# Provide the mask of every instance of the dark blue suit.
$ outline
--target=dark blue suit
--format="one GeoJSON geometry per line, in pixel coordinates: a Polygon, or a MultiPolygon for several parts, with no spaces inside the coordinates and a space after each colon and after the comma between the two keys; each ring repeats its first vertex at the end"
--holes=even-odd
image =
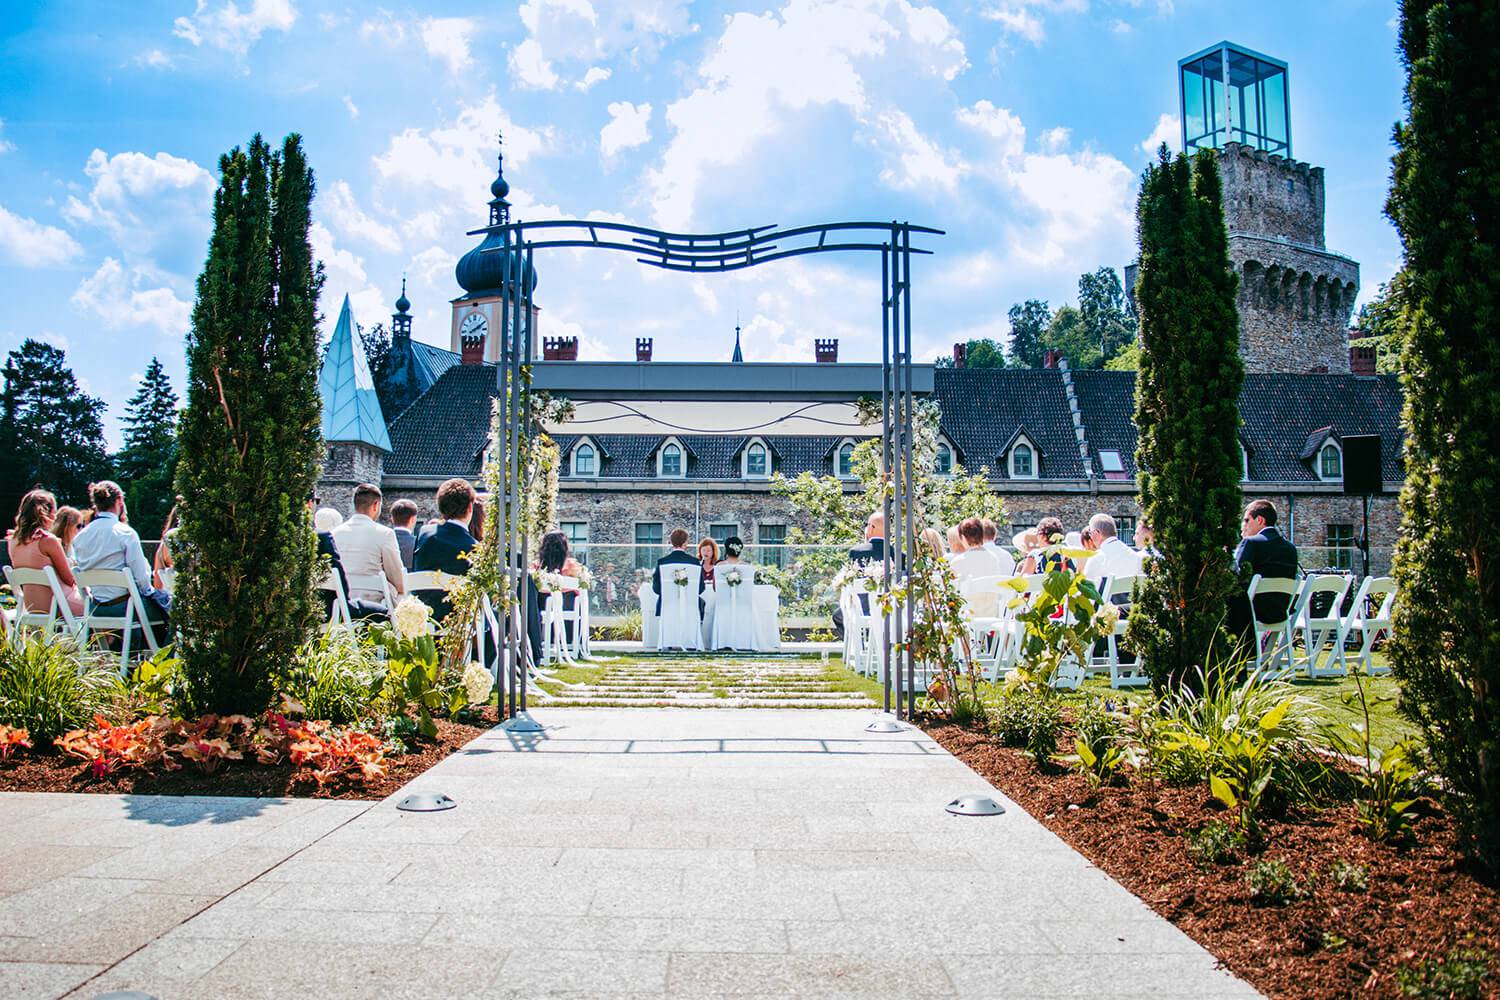
{"type": "MultiPolygon", "coordinates": [[[[441,523],[424,526],[417,539],[417,544],[413,559],[413,572],[435,571],[456,575],[466,575],[469,565],[468,559],[464,558],[478,543],[463,524],[451,520],[441,523]]],[[[539,661],[541,640],[540,603],[534,582],[528,573],[524,578],[529,600],[529,613],[527,623],[528,638],[534,661],[539,661]]],[[[440,620],[452,610],[445,593],[430,591],[416,595],[433,609],[434,616],[440,620]]],[[[520,596],[520,586],[516,595],[520,596]]]]}
{"type": "MultiPolygon", "coordinates": [[[[1234,565],[1242,578],[1257,574],[1266,579],[1296,579],[1298,567],[1297,548],[1283,536],[1275,526],[1268,526],[1256,535],[1242,539],[1235,553],[1234,565]]],[[[1257,618],[1264,623],[1278,623],[1286,620],[1290,599],[1286,595],[1268,594],[1257,597],[1254,610],[1257,618]]],[[[1242,589],[1232,597],[1228,610],[1228,629],[1237,636],[1247,633],[1251,625],[1250,602],[1242,589]]]]}
{"type": "Polygon", "coordinates": [[[662,566],[696,566],[700,568],[700,572],[698,584],[700,616],[703,608],[701,597],[704,587],[704,580],[701,571],[702,564],[696,557],[684,550],[675,549],[659,559],[653,574],[653,587],[657,595],[656,612],[660,617],[663,591],[662,572],[662,566]]]}

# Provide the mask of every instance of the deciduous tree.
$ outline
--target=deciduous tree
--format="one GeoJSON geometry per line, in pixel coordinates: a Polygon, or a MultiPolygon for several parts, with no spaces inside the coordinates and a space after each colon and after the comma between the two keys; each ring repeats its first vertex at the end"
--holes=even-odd
{"type": "Polygon", "coordinates": [[[1051,320],[1051,313],[1046,301],[1032,299],[1012,306],[1008,313],[1010,325],[1009,362],[1012,367],[1023,368],[1040,368],[1042,364],[1042,338],[1051,320]]]}

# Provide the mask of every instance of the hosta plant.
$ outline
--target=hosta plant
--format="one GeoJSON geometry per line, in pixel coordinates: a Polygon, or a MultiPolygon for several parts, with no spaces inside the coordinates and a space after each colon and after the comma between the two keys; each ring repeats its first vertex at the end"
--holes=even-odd
{"type": "Polygon", "coordinates": [[[416,730],[427,739],[437,738],[437,730],[433,713],[441,711],[456,712],[467,704],[467,696],[461,676],[453,676],[444,671],[437,644],[430,630],[425,606],[416,601],[403,600],[393,612],[393,626],[375,626],[370,635],[384,648],[387,658],[384,695],[393,714],[402,715],[409,710],[416,711],[416,730]]]}

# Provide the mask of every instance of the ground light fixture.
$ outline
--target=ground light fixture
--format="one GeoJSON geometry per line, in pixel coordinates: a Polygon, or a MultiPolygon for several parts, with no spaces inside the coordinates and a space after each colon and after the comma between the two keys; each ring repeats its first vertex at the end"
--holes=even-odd
{"type": "Polygon", "coordinates": [[[417,793],[406,796],[398,802],[396,808],[401,811],[420,812],[430,812],[445,811],[456,807],[457,802],[445,794],[441,793],[417,793]]]}
{"type": "Polygon", "coordinates": [[[955,799],[945,807],[948,813],[960,816],[994,816],[1003,814],[1007,810],[994,799],[988,796],[968,795],[955,799]]]}
{"type": "Polygon", "coordinates": [[[898,721],[892,713],[882,712],[877,714],[865,728],[865,732],[878,733],[894,733],[904,731],[907,727],[898,721]]]}
{"type": "Polygon", "coordinates": [[[503,731],[525,733],[538,733],[543,732],[545,727],[534,719],[527,710],[522,709],[518,711],[510,718],[505,721],[500,727],[503,731]]]}

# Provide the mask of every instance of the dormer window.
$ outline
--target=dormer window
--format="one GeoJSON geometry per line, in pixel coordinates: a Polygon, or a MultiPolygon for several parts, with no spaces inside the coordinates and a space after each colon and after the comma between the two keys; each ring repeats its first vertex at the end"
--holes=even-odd
{"type": "Polygon", "coordinates": [[[769,453],[765,444],[757,440],[750,443],[743,452],[743,464],[742,473],[744,478],[753,479],[763,479],[769,477],[769,453]]]}
{"type": "Polygon", "coordinates": [[[1037,479],[1039,475],[1039,464],[1037,451],[1033,443],[1022,434],[1018,434],[1007,455],[1007,461],[1009,477],[1013,479],[1037,479]]]}
{"type": "Polygon", "coordinates": [[[682,445],[674,438],[669,438],[660,448],[657,455],[657,474],[659,478],[685,478],[686,471],[686,453],[682,445]]]}
{"type": "Polygon", "coordinates": [[[855,446],[852,441],[847,440],[841,443],[836,454],[836,475],[842,479],[854,479],[854,473],[852,465],[855,446]]]}
{"type": "Polygon", "coordinates": [[[1340,447],[1334,442],[1331,441],[1324,445],[1319,454],[1318,469],[1320,479],[1327,481],[1337,481],[1343,479],[1342,456],[1340,447]]]}
{"type": "Polygon", "coordinates": [[[585,443],[580,445],[575,449],[573,457],[573,475],[577,477],[591,477],[597,474],[597,457],[594,448],[590,445],[585,443]]]}
{"type": "Polygon", "coordinates": [[[934,465],[934,474],[943,477],[951,476],[953,472],[953,451],[946,443],[939,442],[934,465]]]}

